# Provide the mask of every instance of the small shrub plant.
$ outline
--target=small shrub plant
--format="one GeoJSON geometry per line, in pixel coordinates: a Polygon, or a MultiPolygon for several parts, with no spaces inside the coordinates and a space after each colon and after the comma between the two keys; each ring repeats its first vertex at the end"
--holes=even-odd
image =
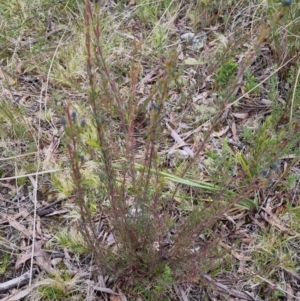
{"type": "MultiPolygon", "coordinates": [[[[289,143],[289,138],[282,144],[283,135],[275,137],[269,130],[270,122],[262,126],[250,158],[235,155],[235,164],[242,167],[234,177],[229,175],[233,172],[234,156],[228,153],[229,149],[225,147],[221,157],[232,167],[225,167],[229,177],[217,180],[211,187],[202,183],[202,191],[199,182],[186,177],[197,156],[204,148],[213,131],[222,121],[220,108],[195,155],[183,169],[180,176],[176,178],[167,172],[161,173],[162,162],[159,153],[160,144],[166,139],[162,130],[163,111],[168,99],[177,69],[178,59],[176,52],[170,50],[162,63],[163,74],[152,88],[146,105],[141,106],[136,100],[137,90],[141,69],[140,54],[143,50],[141,41],[134,41],[130,70],[128,74],[129,86],[127,97],[121,96],[120,89],[109,68],[103,50],[98,16],[92,9],[90,3],[86,1],[85,6],[87,69],[89,81],[89,91],[88,100],[90,108],[90,115],[84,123],[69,104],[66,109],[65,125],[67,149],[69,156],[78,206],[82,221],[81,229],[102,273],[112,274],[137,288],[137,284],[155,281],[154,294],[163,298],[165,285],[170,282],[192,281],[199,278],[199,271],[217,270],[221,261],[227,257],[218,246],[219,236],[212,231],[222,216],[236,204],[242,209],[257,210],[257,203],[246,199],[258,189],[257,178],[263,165],[262,160],[271,164],[286,148],[289,143]],[[102,215],[108,218],[110,225],[106,229],[114,234],[115,246],[113,250],[108,248],[95,226],[90,203],[96,196],[100,196],[96,205],[102,215]],[[175,198],[178,192],[183,198],[187,198],[186,192],[192,188],[193,199],[203,200],[199,202],[190,199],[191,210],[183,217],[171,216],[175,198]],[[93,196],[90,192],[90,187],[84,174],[85,157],[92,154],[95,173],[99,180],[93,196]],[[138,156],[137,131],[143,131],[144,149],[138,156]],[[168,181],[175,183],[174,190],[170,197],[166,197],[164,192],[168,190],[168,181]],[[93,142],[83,136],[88,127],[93,131],[93,142]],[[213,202],[205,202],[209,197],[213,202]]],[[[256,84],[250,73],[245,73],[254,55],[249,53],[242,68],[238,71],[238,66],[233,57],[219,66],[215,77],[218,89],[227,91],[223,96],[224,100],[231,98],[237,79],[246,74],[246,87],[249,92],[256,84]]],[[[270,32],[266,29],[258,40],[257,49],[270,32]]]]}
{"type": "MultiPolygon", "coordinates": [[[[192,291],[193,286],[198,286],[197,296],[209,290],[216,292],[215,278],[230,278],[232,286],[243,281],[245,290],[257,287],[268,292],[267,285],[278,280],[278,290],[270,292],[273,298],[284,296],[281,275],[297,269],[295,248],[286,228],[280,233],[271,222],[287,218],[292,231],[297,231],[298,205],[290,196],[298,183],[293,170],[299,161],[299,88],[299,70],[297,9],[287,0],[280,5],[273,1],[250,3],[242,0],[243,10],[231,1],[147,1],[68,1],[67,5],[59,1],[54,4],[40,0],[29,5],[31,10],[11,4],[3,9],[7,22],[0,23],[12,37],[7,41],[1,36],[12,55],[8,69],[18,65],[18,74],[47,74],[47,88],[40,87],[39,109],[31,116],[27,98],[18,99],[14,77],[4,73],[0,75],[4,89],[0,117],[2,123],[1,142],[3,154],[13,158],[21,145],[21,152],[37,151],[39,160],[20,160],[13,165],[5,162],[1,168],[1,175],[13,170],[31,174],[42,168],[46,173],[56,152],[47,148],[48,138],[62,133],[55,171],[49,169],[51,189],[73,209],[63,218],[66,229],[55,228],[45,248],[56,247],[70,253],[81,268],[96,266],[95,272],[82,274],[96,283],[102,275],[111,289],[121,290],[133,300],[177,300],[173,294],[180,287],[192,291]],[[206,38],[201,51],[184,47],[179,36],[185,31],[205,32],[206,38]],[[53,32],[45,24],[56,27],[60,21],[64,31],[38,39],[25,49],[11,44],[38,33],[32,30],[36,25],[40,32],[53,32]],[[267,212],[278,195],[282,196],[281,205],[271,212],[267,212]],[[184,140],[173,147],[175,133],[173,127],[184,140]],[[27,145],[8,143],[10,139],[23,141],[27,145]],[[278,217],[261,222],[261,216],[278,217]],[[74,101],[74,90],[81,96],[74,101]],[[12,14],[15,9],[19,12],[17,17],[12,14]],[[22,31],[13,28],[23,25],[22,31]],[[253,230],[258,224],[261,230],[253,230]],[[231,275],[238,270],[236,278],[231,275]]],[[[37,283],[37,295],[32,294],[32,299],[52,299],[85,298],[78,287],[82,281],[77,274],[61,271],[68,267],[57,264],[56,274],[37,283]]],[[[3,274],[9,269],[8,257],[2,257],[3,274]]],[[[26,177],[15,180],[17,185],[27,186],[26,177]]],[[[19,84],[29,78],[17,76],[19,84]]]]}

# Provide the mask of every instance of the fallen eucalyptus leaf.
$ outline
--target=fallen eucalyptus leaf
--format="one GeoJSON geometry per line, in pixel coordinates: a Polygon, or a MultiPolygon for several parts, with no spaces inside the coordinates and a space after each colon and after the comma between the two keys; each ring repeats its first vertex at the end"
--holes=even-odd
{"type": "Polygon", "coordinates": [[[190,58],[186,58],[184,61],[185,64],[188,65],[192,66],[195,65],[199,65],[204,64],[204,61],[203,60],[199,60],[189,57],[190,58]]]}

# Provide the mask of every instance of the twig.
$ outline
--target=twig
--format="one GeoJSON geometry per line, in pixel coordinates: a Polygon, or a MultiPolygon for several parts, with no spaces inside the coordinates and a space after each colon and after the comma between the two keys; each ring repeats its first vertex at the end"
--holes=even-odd
{"type": "Polygon", "coordinates": [[[183,145],[183,149],[192,159],[194,156],[194,154],[190,147],[186,146],[186,144],[184,140],[179,136],[175,130],[173,130],[166,122],[166,125],[171,132],[171,135],[172,137],[178,144],[183,145]]]}
{"type": "Polygon", "coordinates": [[[227,293],[231,296],[239,298],[243,300],[253,301],[254,299],[253,297],[243,292],[239,291],[235,289],[231,289],[226,286],[223,284],[212,279],[209,275],[205,274],[201,274],[201,276],[210,282],[214,284],[219,291],[222,291],[227,293]]]}
{"type": "Polygon", "coordinates": [[[22,275],[16,278],[10,280],[3,283],[0,283],[0,292],[4,292],[12,288],[22,286],[29,282],[29,280],[32,276],[37,270],[38,269],[33,269],[28,271],[22,275]]]}

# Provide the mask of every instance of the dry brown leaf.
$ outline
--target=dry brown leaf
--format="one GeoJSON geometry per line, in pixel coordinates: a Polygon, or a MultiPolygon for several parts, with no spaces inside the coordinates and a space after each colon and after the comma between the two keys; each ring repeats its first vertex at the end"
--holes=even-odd
{"type": "Polygon", "coordinates": [[[123,292],[119,290],[119,294],[120,294],[121,301],[127,301],[127,300],[126,296],[122,293],[123,292]]]}
{"type": "Polygon", "coordinates": [[[21,60],[19,60],[16,66],[16,71],[20,76],[23,72],[23,64],[21,60]]]}
{"type": "MultiPolygon", "coordinates": [[[[4,224],[8,222],[8,215],[2,214],[0,213],[2,220],[1,219],[0,224],[4,224]]],[[[16,214],[11,216],[10,218],[16,219],[20,217],[21,216],[23,215],[19,212],[19,213],[16,214]]]]}
{"type": "Polygon", "coordinates": [[[286,283],[286,291],[288,292],[287,297],[287,301],[292,301],[295,299],[291,297],[295,294],[294,293],[293,290],[290,284],[288,283],[286,283]]]}
{"type": "Polygon", "coordinates": [[[233,140],[236,142],[239,140],[237,135],[237,131],[236,124],[235,122],[232,122],[231,129],[233,137],[233,140]]]}
{"type": "Polygon", "coordinates": [[[7,97],[12,101],[14,101],[14,97],[10,90],[5,88],[4,87],[3,91],[6,97],[7,97]]]}
{"type": "Polygon", "coordinates": [[[10,86],[15,84],[16,82],[16,81],[12,76],[11,77],[8,73],[4,72],[3,71],[0,67],[0,80],[4,80],[4,82],[6,82],[9,86],[10,84],[10,86]]]}
{"type": "Polygon", "coordinates": [[[299,275],[295,272],[285,267],[281,266],[282,267],[280,268],[286,272],[299,281],[300,281],[300,275],[299,275]]]}
{"type": "Polygon", "coordinates": [[[25,208],[21,208],[19,211],[19,212],[23,218],[25,218],[29,217],[30,219],[30,214],[25,208]]]}
{"type": "Polygon", "coordinates": [[[65,209],[61,209],[63,210],[57,210],[50,213],[44,216],[50,216],[63,214],[69,212],[69,210],[65,209]]]}
{"type": "Polygon", "coordinates": [[[241,86],[241,91],[244,98],[249,99],[250,99],[250,97],[248,93],[246,92],[245,91],[245,87],[243,86],[241,86]]]}
{"type": "Polygon", "coordinates": [[[50,257],[46,252],[41,249],[42,242],[40,241],[36,241],[34,247],[34,253],[36,254],[34,257],[36,262],[41,268],[49,273],[54,273],[55,271],[56,270],[51,267],[51,261],[50,257]]]}
{"type": "Polygon", "coordinates": [[[248,116],[248,113],[232,113],[233,116],[239,119],[244,119],[248,118],[249,114],[248,116]]]}
{"type": "Polygon", "coordinates": [[[286,206],[287,208],[286,204],[284,204],[276,208],[275,213],[276,214],[278,215],[279,214],[283,211],[286,210],[286,206]]]}
{"type": "Polygon", "coordinates": [[[20,105],[24,105],[28,98],[29,100],[30,96],[28,95],[23,95],[18,102],[20,105]]]}
{"type": "MultiPolygon", "coordinates": [[[[185,145],[185,141],[178,135],[176,131],[174,131],[167,123],[167,126],[171,132],[171,135],[174,140],[179,144],[183,144],[185,145]]],[[[192,158],[194,157],[194,154],[190,147],[187,146],[183,146],[183,150],[192,158]]]]}
{"type": "Polygon", "coordinates": [[[207,91],[205,91],[199,94],[195,97],[193,97],[193,102],[197,102],[198,100],[202,100],[207,99],[207,98],[209,94],[207,91]]]}
{"type": "Polygon", "coordinates": [[[253,259],[252,258],[251,256],[247,256],[239,254],[235,251],[231,247],[220,240],[218,240],[218,243],[227,250],[230,251],[233,256],[239,260],[245,261],[249,261],[253,259]]]}
{"type": "Polygon", "coordinates": [[[204,274],[201,276],[211,283],[214,284],[217,289],[223,293],[225,293],[231,296],[238,298],[238,300],[246,300],[253,301],[254,299],[253,297],[241,291],[231,288],[231,289],[227,286],[215,280],[208,275],[206,274],[204,274]]]}
{"type": "Polygon", "coordinates": [[[55,165],[55,155],[60,143],[60,138],[56,136],[54,136],[50,144],[45,150],[45,158],[43,164],[43,165],[45,169],[49,168],[54,165],[55,165]]]}
{"type": "Polygon", "coordinates": [[[37,216],[36,219],[36,232],[40,238],[41,237],[42,237],[41,222],[41,220],[39,216],[37,216]]]}
{"type": "Polygon", "coordinates": [[[265,227],[264,223],[262,223],[259,221],[254,217],[250,217],[252,221],[262,229],[266,229],[266,225],[265,227]]]}
{"type": "Polygon", "coordinates": [[[185,123],[179,122],[178,125],[181,129],[189,129],[193,127],[191,126],[190,126],[185,123]]]}
{"type": "Polygon", "coordinates": [[[183,301],[189,301],[189,300],[185,291],[182,287],[180,287],[175,284],[174,283],[174,287],[179,298],[183,301]]]}
{"type": "Polygon", "coordinates": [[[223,136],[229,129],[229,126],[227,126],[221,130],[217,132],[214,132],[212,133],[212,137],[218,137],[218,138],[223,136]]]}
{"type": "Polygon", "coordinates": [[[94,290],[98,291],[112,295],[118,296],[120,295],[109,288],[97,286],[92,287],[94,288],[94,290]]]}
{"type": "MultiPolygon", "coordinates": [[[[15,268],[16,270],[20,268],[20,266],[26,262],[26,261],[30,259],[32,255],[30,250],[29,249],[26,253],[22,254],[20,254],[17,258],[17,260],[15,264],[15,268]]],[[[37,253],[32,254],[35,256],[36,256],[40,255],[37,253]]]]}
{"type": "Polygon", "coordinates": [[[99,275],[98,278],[97,286],[102,287],[106,287],[105,282],[103,275],[99,275]]]}
{"type": "Polygon", "coordinates": [[[110,297],[110,301],[122,301],[122,298],[120,296],[112,295],[110,297]]]}
{"type": "Polygon", "coordinates": [[[235,224],[234,220],[239,220],[244,217],[245,213],[243,212],[240,213],[236,215],[228,215],[228,213],[226,213],[223,215],[235,224]]]}
{"type": "Polygon", "coordinates": [[[246,261],[243,257],[239,262],[239,264],[238,273],[243,274],[245,273],[246,267],[246,261]]]}
{"type": "Polygon", "coordinates": [[[11,226],[17,230],[23,233],[26,237],[30,238],[32,236],[31,232],[27,229],[21,224],[19,222],[8,216],[7,217],[8,221],[10,225],[11,226]]]}
{"type": "Polygon", "coordinates": [[[130,0],[129,4],[128,2],[128,7],[132,7],[132,6],[136,5],[136,4],[135,0],[130,0]]]}
{"type": "Polygon", "coordinates": [[[170,125],[171,123],[173,127],[177,128],[177,119],[174,112],[171,112],[169,115],[170,121],[170,125]]]}
{"type": "Polygon", "coordinates": [[[267,213],[263,214],[262,212],[261,215],[270,225],[274,226],[281,231],[282,231],[289,234],[290,235],[294,235],[299,237],[299,233],[288,228],[282,225],[281,220],[274,214],[267,209],[263,207],[260,208],[267,213]],[[269,216],[266,215],[268,214],[269,216]]]}
{"type": "Polygon", "coordinates": [[[272,102],[271,100],[266,99],[262,99],[260,102],[260,104],[267,106],[271,106],[272,102]]]}

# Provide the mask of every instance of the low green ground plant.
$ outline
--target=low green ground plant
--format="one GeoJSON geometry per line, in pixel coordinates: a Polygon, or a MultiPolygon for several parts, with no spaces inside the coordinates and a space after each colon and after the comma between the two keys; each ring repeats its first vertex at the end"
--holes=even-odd
{"type": "Polygon", "coordinates": [[[245,88],[245,92],[252,91],[252,94],[259,95],[261,91],[260,87],[258,86],[258,82],[254,75],[253,75],[249,69],[245,72],[245,82],[246,80],[245,88]]]}
{"type": "Polygon", "coordinates": [[[83,294],[79,291],[76,283],[77,279],[67,272],[62,272],[62,273],[54,275],[48,278],[43,279],[36,283],[37,293],[32,296],[34,301],[34,298],[38,298],[40,300],[50,301],[51,300],[66,300],[76,298],[79,300],[83,300],[83,294]]]}
{"type": "Polygon", "coordinates": [[[1,259],[0,268],[0,275],[4,275],[6,273],[9,263],[9,254],[5,253],[1,259]]]}
{"type": "Polygon", "coordinates": [[[230,60],[226,62],[217,70],[216,75],[216,81],[221,90],[226,88],[230,86],[230,82],[235,78],[238,67],[237,63],[232,59],[230,59],[230,60]]]}

